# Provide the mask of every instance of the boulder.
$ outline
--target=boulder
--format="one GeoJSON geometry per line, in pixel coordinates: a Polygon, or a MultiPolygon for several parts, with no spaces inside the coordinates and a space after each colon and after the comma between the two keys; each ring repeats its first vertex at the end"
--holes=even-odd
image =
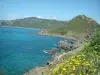
{"type": "Polygon", "coordinates": [[[74,48],[74,42],[69,42],[65,40],[66,41],[60,41],[56,44],[57,46],[57,48],[62,49],[64,49],[66,51],[73,50],[74,48]]]}
{"type": "Polygon", "coordinates": [[[57,48],[53,48],[50,50],[45,50],[44,52],[48,54],[55,54],[57,52],[57,48]]]}

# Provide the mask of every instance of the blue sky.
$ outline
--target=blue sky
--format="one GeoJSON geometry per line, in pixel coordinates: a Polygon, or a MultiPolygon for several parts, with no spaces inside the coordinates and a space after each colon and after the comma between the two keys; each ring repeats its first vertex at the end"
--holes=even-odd
{"type": "Polygon", "coordinates": [[[100,0],[0,0],[0,20],[8,20],[20,18],[29,17],[31,16],[32,17],[36,16],[46,18],[56,18],[58,20],[69,20],[74,17],[78,15],[83,14],[94,19],[95,20],[100,23],[100,0]]]}

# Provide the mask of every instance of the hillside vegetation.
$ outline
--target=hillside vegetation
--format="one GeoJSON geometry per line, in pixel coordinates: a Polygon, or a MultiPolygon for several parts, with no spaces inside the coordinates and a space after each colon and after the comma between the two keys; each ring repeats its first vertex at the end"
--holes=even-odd
{"type": "Polygon", "coordinates": [[[78,53],[76,54],[78,55],[73,56],[67,60],[66,60],[62,63],[60,64],[49,73],[48,75],[100,75],[100,30],[96,32],[95,32],[93,36],[92,40],[89,41],[83,50],[78,53]]]}
{"type": "Polygon", "coordinates": [[[71,31],[75,33],[87,33],[88,31],[88,33],[92,32],[98,28],[99,26],[100,28],[100,26],[96,21],[91,18],[89,18],[84,15],[79,15],[75,17],[63,26],[61,27],[50,30],[49,29],[49,33],[53,33],[60,34],[62,35],[67,34],[68,31],[71,31]]]}
{"type": "Polygon", "coordinates": [[[0,25],[3,26],[8,26],[19,27],[32,28],[37,28],[42,29],[40,28],[45,29],[49,29],[53,28],[60,27],[67,23],[68,22],[62,21],[60,21],[52,19],[45,19],[34,17],[29,17],[27,18],[19,19],[7,21],[2,21],[4,20],[0,21],[0,25]]]}

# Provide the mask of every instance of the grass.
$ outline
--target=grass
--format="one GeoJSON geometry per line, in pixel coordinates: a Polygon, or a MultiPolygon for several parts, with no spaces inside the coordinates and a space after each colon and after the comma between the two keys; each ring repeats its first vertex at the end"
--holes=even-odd
{"type": "MultiPolygon", "coordinates": [[[[67,29],[63,28],[65,27],[60,26],[60,27],[53,28],[48,30],[48,32],[52,34],[53,33],[63,35],[67,34],[67,29]]],[[[64,25],[63,24],[63,26],[64,26],[64,25]]]]}

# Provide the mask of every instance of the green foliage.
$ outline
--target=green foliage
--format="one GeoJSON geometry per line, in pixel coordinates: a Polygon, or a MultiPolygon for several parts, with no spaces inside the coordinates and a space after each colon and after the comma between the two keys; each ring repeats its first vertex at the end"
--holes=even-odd
{"type": "Polygon", "coordinates": [[[100,45],[100,31],[96,31],[93,36],[93,37],[91,41],[91,45],[90,46],[100,45]]]}
{"type": "Polygon", "coordinates": [[[59,27],[61,28],[53,29],[49,30],[49,33],[53,33],[63,35],[67,34],[68,30],[66,29],[63,28],[65,27],[59,27]]]}
{"type": "Polygon", "coordinates": [[[60,32],[61,35],[64,35],[68,32],[63,31],[60,32]]]}
{"type": "Polygon", "coordinates": [[[96,31],[93,36],[92,40],[89,42],[87,46],[85,46],[85,48],[75,56],[71,57],[70,59],[65,61],[57,66],[53,71],[48,74],[51,75],[99,75],[100,73],[100,31],[96,31]]]}

